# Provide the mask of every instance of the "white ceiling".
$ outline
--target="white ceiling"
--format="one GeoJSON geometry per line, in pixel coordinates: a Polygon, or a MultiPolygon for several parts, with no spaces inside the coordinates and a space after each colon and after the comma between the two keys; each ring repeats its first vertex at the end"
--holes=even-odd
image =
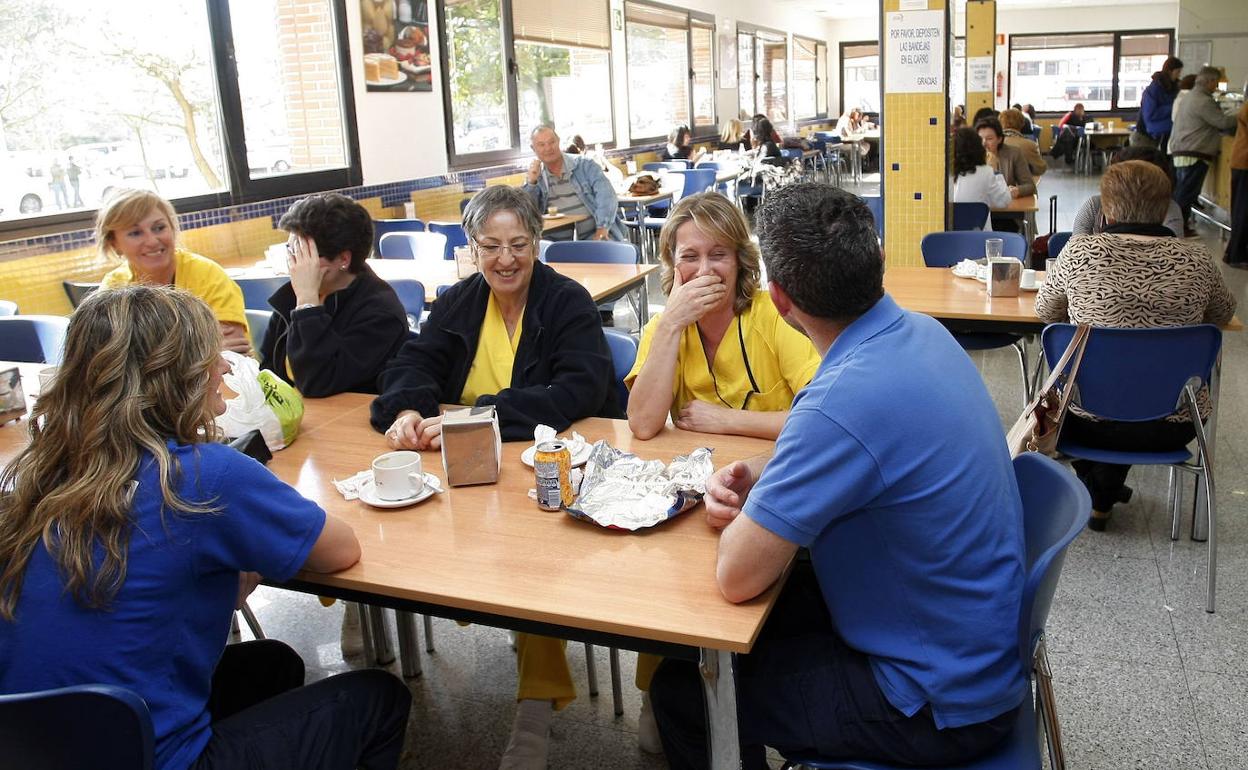
{"type": "MultiPolygon", "coordinates": [[[[786,8],[815,14],[832,20],[840,18],[868,18],[878,15],[878,3],[871,0],[773,0],[776,4],[786,8]]],[[[1085,7],[1131,5],[1164,4],[1173,4],[1175,0],[1079,0],[1078,4],[1085,7]]],[[[1051,8],[1054,4],[1053,0],[997,0],[998,8],[1051,8]]],[[[961,13],[965,6],[965,0],[954,0],[955,13],[961,13]]]]}

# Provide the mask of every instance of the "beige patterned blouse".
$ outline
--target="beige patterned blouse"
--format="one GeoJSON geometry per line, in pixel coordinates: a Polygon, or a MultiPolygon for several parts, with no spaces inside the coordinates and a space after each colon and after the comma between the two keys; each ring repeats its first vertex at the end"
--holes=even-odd
{"type": "MultiPolygon", "coordinates": [[[[1222,325],[1232,318],[1237,304],[1214,262],[1202,245],[1175,238],[1103,233],[1073,236],[1064,248],[1055,270],[1048,275],[1036,298],[1036,312],[1042,321],[1084,323],[1099,327],[1132,328],[1166,327],[1207,323],[1222,325]]],[[[1198,398],[1202,415],[1208,415],[1208,395],[1203,388],[1198,398]]],[[[1185,410],[1166,418],[1175,422],[1187,420],[1185,410]]]]}

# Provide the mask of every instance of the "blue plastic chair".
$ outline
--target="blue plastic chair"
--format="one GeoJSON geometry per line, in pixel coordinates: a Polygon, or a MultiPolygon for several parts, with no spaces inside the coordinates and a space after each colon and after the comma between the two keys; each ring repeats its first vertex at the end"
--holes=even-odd
{"type": "Polygon", "coordinates": [[[632,243],[613,241],[552,241],[545,251],[545,261],[549,263],[568,263],[572,262],[605,264],[609,263],[620,264],[634,264],[638,262],[638,251],[632,243]]]}
{"type": "Polygon", "coordinates": [[[407,315],[410,330],[418,332],[425,307],[425,290],[422,282],[415,279],[393,279],[388,282],[395,292],[404,308],[407,315]]]}
{"type": "MultiPolygon", "coordinates": [[[[1028,678],[1048,667],[1047,654],[1042,643],[1046,624],[1068,546],[1081,532],[1091,507],[1089,495],[1077,478],[1055,461],[1035,453],[1022,453],[1013,463],[1023,505],[1025,578],[1018,622],[1019,655],[1028,678]]],[[[1025,698],[1011,735],[1005,744],[986,756],[960,766],[960,770],[1040,770],[1042,765],[1037,727],[1037,712],[1044,726],[1051,760],[1055,755],[1060,739],[1060,730],[1056,723],[1056,705],[1049,702],[1046,688],[1037,686],[1035,700],[1025,698]]],[[[795,755],[786,758],[785,768],[805,767],[820,770],[899,770],[894,766],[876,762],[847,759],[833,760],[795,755]]]]}
{"type": "MultiPolygon", "coordinates": [[[[1174,412],[1179,404],[1187,407],[1189,414],[1197,414],[1195,405],[1199,387],[1209,384],[1221,349],[1221,332],[1216,326],[1206,325],[1160,328],[1096,328],[1092,331],[1075,382],[1081,409],[1113,421],[1136,422],[1160,419],[1174,412]]],[[[1216,566],[1216,501],[1214,475],[1205,426],[1195,419],[1197,452],[1195,459],[1186,448],[1170,452],[1139,451],[1123,452],[1091,448],[1060,438],[1057,450],[1072,458],[1126,465],[1170,465],[1171,540],[1178,540],[1180,496],[1176,482],[1176,471],[1194,474],[1204,486],[1207,530],[1207,612],[1215,612],[1216,566]]],[[[1077,327],[1070,324],[1051,324],[1041,333],[1045,358],[1053,365],[1065,350],[1077,327]]],[[[1193,517],[1193,540],[1201,531],[1193,517]]]]}
{"type": "Polygon", "coordinates": [[[990,215],[990,208],[986,203],[978,202],[954,202],[953,207],[953,213],[952,230],[957,231],[982,230],[990,215]]]}
{"type": "Polygon", "coordinates": [[[245,313],[250,333],[250,337],[253,349],[259,351],[263,343],[264,337],[272,316],[272,311],[261,310],[257,309],[245,309],[245,313]]]}
{"type": "Polygon", "coordinates": [[[675,170],[684,170],[689,168],[689,162],[686,160],[674,160],[670,161],[660,161],[645,163],[642,167],[642,171],[656,171],[660,169],[675,170]]]}
{"type": "Polygon", "coordinates": [[[621,408],[626,410],[629,396],[629,391],[623,381],[634,365],[639,345],[638,340],[625,330],[612,327],[604,327],[603,331],[612,355],[616,387],[621,408]]]}
{"type": "Polygon", "coordinates": [[[454,248],[468,245],[468,238],[460,223],[438,222],[430,222],[427,228],[429,232],[440,233],[446,237],[444,256],[446,260],[454,260],[454,248]]]}
{"type": "MultiPolygon", "coordinates": [[[[715,171],[717,176],[720,171],[726,170],[726,164],[714,161],[710,161],[702,160],[695,166],[695,170],[709,169],[715,171]]],[[[728,197],[729,188],[727,182],[718,184],[716,191],[728,197]]]]}
{"type": "Polygon", "coordinates": [[[1024,238],[1017,233],[981,231],[950,231],[930,233],[921,240],[921,249],[925,265],[929,267],[951,267],[966,259],[976,259],[983,258],[985,251],[985,242],[992,237],[1002,239],[1002,255],[1022,260],[1026,253],[1026,243],[1024,238]]]}
{"type": "Polygon", "coordinates": [[[883,240],[884,216],[884,208],[882,196],[862,196],[862,199],[866,204],[872,215],[878,240],[883,240]]]}
{"type": "Polygon", "coordinates": [[[99,288],[99,283],[87,282],[77,282],[67,280],[63,282],[63,286],[72,307],[76,309],[86,297],[99,288]]]}
{"type": "Polygon", "coordinates": [[[289,282],[289,278],[284,276],[276,277],[243,277],[233,279],[242,291],[245,309],[272,310],[269,299],[278,289],[289,282]]]}
{"type": "Polygon", "coordinates": [[[7,300],[0,300],[0,317],[18,315],[18,306],[15,302],[7,300]]]}
{"type": "Polygon", "coordinates": [[[68,770],[91,767],[149,770],[153,765],[154,740],[151,716],[145,702],[132,691],[110,685],[90,684],[43,691],[0,696],[0,756],[6,766],[26,770],[68,770]]]}
{"type": "Polygon", "coordinates": [[[426,230],[426,224],[420,219],[397,218],[399,219],[380,219],[374,220],[374,254],[380,254],[380,242],[383,235],[393,232],[422,232],[426,230]]]}
{"type": "MultiPolygon", "coordinates": [[[[978,230],[980,231],[950,231],[927,234],[921,241],[921,249],[925,265],[932,268],[947,268],[967,258],[978,258],[984,254],[984,242],[989,238],[1002,238],[1002,256],[1023,259],[1027,243],[1020,234],[978,230]]],[[[996,349],[1012,346],[1017,354],[1020,366],[1023,386],[1023,404],[1027,403],[1031,396],[1028,377],[1029,365],[1027,352],[1022,335],[1000,332],[960,332],[950,331],[963,349],[968,351],[996,349]]]]}
{"type": "Polygon", "coordinates": [[[781,148],[780,151],[781,155],[786,161],[791,162],[795,160],[800,161],[803,156],[803,150],[791,148],[781,148]]]}
{"type": "Polygon", "coordinates": [[[63,351],[64,340],[69,322],[67,317],[47,315],[0,316],[0,360],[30,363],[60,364],[63,351]]]}
{"type": "MultiPolygon", "coordinates": [[[[715,170],[708,168],[695,168],[697,169],[678,170],[671,172],[682,175],[683,179],[682,189],[680,195],[675,197],[677,201],[688,196],[709,191],[714,188],[716,174],[715,170]]],[[[659,230],[666,222],[666,214],[661,217],[652,216],[644,218],[644,226],[649,230],[659,230]]],[[[668,204],[670,201],[660,201],[659,203],[668,204]]]]}
{"type": "Polygon", "coordinates": [[[1070,238],[1074,234],[1070,231],[1059,231],[1051,234],[1048,243],[1048,258],[1053,259],[1058,258],[1061,252],[1070,238]]]}
{"type": "Polygon", "coordinates": [[[432,259],[445,257],[447,237],[441,233],[429,232],[395,232],[382,235],[377,253],[381,258],[402,259],[413,259],[422,258],[432,259]]]}

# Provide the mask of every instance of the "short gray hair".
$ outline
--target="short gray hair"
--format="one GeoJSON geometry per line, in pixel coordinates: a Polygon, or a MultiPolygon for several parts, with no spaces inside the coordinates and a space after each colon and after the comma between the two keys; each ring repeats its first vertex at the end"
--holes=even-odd
{"type": "Polygon", "coordinates": [[[535,138],[537,134],[545,130],[549,130],[558,140],[559,136],[557,131],[552,124],[542,123],[532,129],[530,133],[530,143],[535,138]]]}
{"type": "Polygon", "coordinates": [[[1206,65],[1201,68],[1197,75],[1197,80],[1204,83],[1212,88],[1216,88],[1222,77],[1222,73],[1218,68],[1206,65]]]}
{"type": "Polygon", "coordinates": [[[466,235],[474,242],[490,218],[499,211],[510,211],[518,217],[535,244],[540,239],[542,228],[541,216],[531,196],[520,189],[505,185],[488,186],[472,197],[463,212],[462,225],[466,235]]]}

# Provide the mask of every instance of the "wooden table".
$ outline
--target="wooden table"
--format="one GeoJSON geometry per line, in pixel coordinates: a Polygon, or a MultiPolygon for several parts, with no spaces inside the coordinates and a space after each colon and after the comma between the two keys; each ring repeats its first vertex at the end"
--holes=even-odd
{"type": "Polygon", "coordinates": [[[1029,213],[1034,213],[1038,211],[1037,195],[1014,197],[1007,206],[999,208],[992,208],[990,209],[993,214],[1014,214],[1023,215],[1029,213]]]}
{"type": "Polygon", "coordinates": [[[1090,130],[1084,129],[1077,147],[1076,160],[1076,169],[1082,174],[1090,174],[1092,166],[1091,159],[1091,151],[1097,139],[1113,139],[1115,144],[1124,144],[1130,137],[1131,131],[1124,128],[1090,130]]]}
{"type": "Polygon", "coordinates": [[[559,229],[566,227],[573,226],[585,220],[590,218],[588,214],[578,214],[574,215],[560,214],[553,217],[543,214],[542,219],[542,232],[544,233],[559,229]]]}

